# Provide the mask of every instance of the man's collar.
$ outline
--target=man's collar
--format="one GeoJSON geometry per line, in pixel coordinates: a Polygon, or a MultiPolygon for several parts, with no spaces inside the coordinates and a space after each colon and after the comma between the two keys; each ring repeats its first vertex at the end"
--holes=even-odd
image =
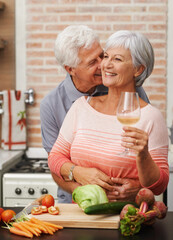
{"type": "MultiPolygon", "coordinates": [[[[70,100],[72,102],[76,101],[76,99],[80,98],[82,96],[86,96],[90,95],[87,93],[83,93],[77,90],[72,80],[71,76],[67,73],[66,77],[64,81],[64,86],[70,100]]],[[[95,91],[91,94],[92,96],[96,95],[100,95],[102,92],[103,94],[108,92],[107,88],[105,86],[101,85],[100,85],[98,86],[97,86],[95,91]]]]}
{"type": "Polygon", "coordinates": [[[72,80],[71,76],[67,73],[66,77],[64,81],[64,86],[70,100],[72,102],[76,101],[76,99],[80,98],[80,97],[85,95],[87,96],[88,94],[83,93],[77,90],[72,80]]]}

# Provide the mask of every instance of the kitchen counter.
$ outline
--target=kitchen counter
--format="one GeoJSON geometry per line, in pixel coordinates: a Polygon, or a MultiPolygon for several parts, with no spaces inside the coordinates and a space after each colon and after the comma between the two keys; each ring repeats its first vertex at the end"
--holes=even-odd
{"type": "MultiPolygon", "coordinates": [[[[85,229],[69,228],[65,228],[62,230],[57,231],[54,235],[48,235],[42,234],[39,238],[37,237],[32,238],[35,239],[47,239],[52,240],[56,239],[61,240],[84,240],[82,239],[89,240],[142,240],[172,240],[173,238],[173,229],[172,225],[173,221],[173,212],[168,212],[166,218],[159,220],[157,219],[156,223],[152,226],[147,226],[143,227],[141,231],[136,235],[132,237],[125,237],[121,235],[119,230],[99,229],[85,229]]],[[[10,233],[9,230],[1,228],[0,233],[1,239],[6,240],[20,240],[25,238],[10,233]]],[[[22,209],[20,208],[12,208],[16,213],[22,209]]]]}
{"type": "Polygon", "coordinates": [[[10,164],[10,163],[15,161],[15,159],[19,159],[24,153],[24,151],[20,150],[22,151],[7,151],[0,149],[0,170],[4,169],[6,166],[10,164]]]}
{"type": "Polygon", "coordinates": [[[15,164],[21,160],[24,153],[25,152],[21,150],[15,151],[8,151],[1,149],[0,150],[0,206],[2,206],[2,182],[3,174],[10,168],[15,164]]]}

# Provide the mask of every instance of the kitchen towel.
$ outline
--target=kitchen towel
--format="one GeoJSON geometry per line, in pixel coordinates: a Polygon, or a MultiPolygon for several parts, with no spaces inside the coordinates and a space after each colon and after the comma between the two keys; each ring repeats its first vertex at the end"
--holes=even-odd
{"type": "Polygon", "coordinates": [[[26,149],[26,121],[25,100],[25,93],[21,91],[9,90],[4,90],[3,93],[3,109],[4,111],[2,115],[2,130],[1,147],[5,150],[17,150],[26,149]]]}

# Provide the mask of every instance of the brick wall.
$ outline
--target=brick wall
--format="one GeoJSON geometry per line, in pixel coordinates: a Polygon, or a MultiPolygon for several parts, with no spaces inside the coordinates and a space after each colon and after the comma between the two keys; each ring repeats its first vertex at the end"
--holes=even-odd
{"type": "Polygon", "coordinates": [[[28,135],[29,147],[42,147],[40,127],[39,108],[41,99],[59,83],[64,78],[65,73],[57,64],[54,55],[54,42],[57,34],[67,26],[73,24],[86,24],[95,30],[99,34],[103,47],[105,41],[109,35],[118,30],[123,29],[139,31],[147,36],[150,40],[154,48],[155,54],[155,65],[154,70],[150,78],[144,83],[144,87],[149,97],[152,104],[159,108],[166,118],[166,72],[167,22],[167,0],[81,0],[26,0],[26,45],[27,67],[27,88],[32,87],[35,89],[36,105],[28,107],[27,111],[28,117],[28,135]]]}

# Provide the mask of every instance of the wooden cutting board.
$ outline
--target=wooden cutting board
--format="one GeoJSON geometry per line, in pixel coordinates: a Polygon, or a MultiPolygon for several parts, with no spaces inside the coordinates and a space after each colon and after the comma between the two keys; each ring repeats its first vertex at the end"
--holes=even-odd
{"type": "Polygon", "coordinates": [[[76,204],[59,204],[56,206],[58,206],[60,210],[60,214],[58,215],[52,215],[47,213],[39,215],[29,215],[30,217],[34,217],[41,220],[61,225],[64,227],[75,228],[92,228],[113,229],[118,229],[119,227],[119,219],[120,221],[119,215],[106,215],[108,214],[100,215],[89,215],[85,214],[81,208],[76,204]]]}

